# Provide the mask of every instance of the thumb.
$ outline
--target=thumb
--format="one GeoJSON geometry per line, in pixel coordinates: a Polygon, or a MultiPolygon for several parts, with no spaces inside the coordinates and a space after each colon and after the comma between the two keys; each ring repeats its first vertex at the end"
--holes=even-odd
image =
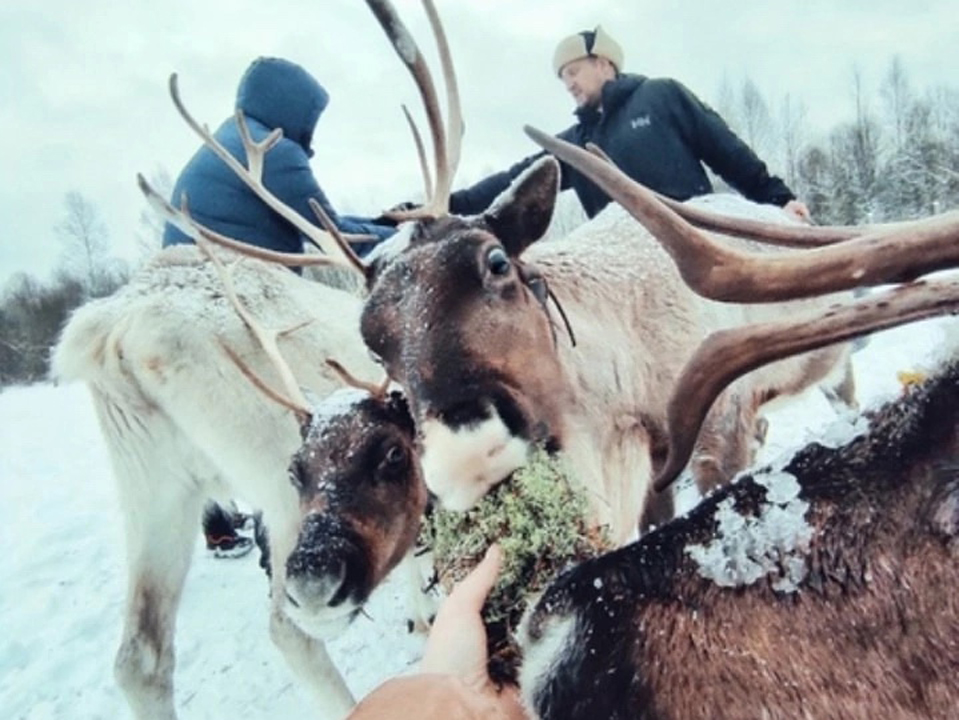
{"type": "Polygon", "coordinates": [[[479,613],[485,601],[496,581],[502,564],[502,548],[495,543],[488,548],[482,561],[461,581],[454,588],[444,604],[451,604],[457,607],[457,611],[474,612],[479,613]]]}

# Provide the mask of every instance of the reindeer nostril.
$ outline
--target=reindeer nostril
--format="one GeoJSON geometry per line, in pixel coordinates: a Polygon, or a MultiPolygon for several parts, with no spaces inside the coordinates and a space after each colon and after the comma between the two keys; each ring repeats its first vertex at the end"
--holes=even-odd
{"type": "Polygon", "coordinates": [[[350,589],[347,585],[348,569],[346,561],[337,557],[319,565],[314,564],[308,572],[298,572],[289,574],[286,595],[291,605],[308,612],[315,612],[325,607],[336,607],[346,600],[350,593],[350,589]]]}

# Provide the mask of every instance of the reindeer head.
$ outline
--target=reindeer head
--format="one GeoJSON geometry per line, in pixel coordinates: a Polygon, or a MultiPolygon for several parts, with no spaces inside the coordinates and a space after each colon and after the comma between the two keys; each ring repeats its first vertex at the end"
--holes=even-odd
{"type": "Polygon", "coordinates": [[[343,388],[319,403],[309,421],[303,425],[303,443],[294,455],[289,468],[290,480],[298,494],[301,521],[295,547],[286,559],[286,613],[305,630],[318,636],[356,616],[372,591],[414,545],[427,499],[414,449],[414,426],[403,397],[397,392],[379,395],[357,388],[343,388]]]}
{"type": "Polygon", "coordinates": [[[468,509],[499,481],[525,462],[531,445],[539,442],[555,448],[562,433],[561,408],[564,384],[555,352],[554,321],[549,312],[547,283],[536,267],[521,260],[522,251],[543,235],[549,223],[558,187],[558,165],[551,159],[543,159],[520,178],[512,191],[480,217],[421,220],[412,232],[409,245],[376,275],[362,315],[361,329],[365,343],[382,362],[389,375],[406,389],[423,443],[424,476],[431,491],[450,509],[468,509]],[[517,376],[530,381],[518,385],[517,376]]]}

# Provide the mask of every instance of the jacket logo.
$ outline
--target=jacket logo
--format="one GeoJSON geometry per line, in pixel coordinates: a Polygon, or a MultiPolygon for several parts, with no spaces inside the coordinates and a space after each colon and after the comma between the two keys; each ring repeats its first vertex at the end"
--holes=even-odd
{"type": "Polygon", "coordinates": [[[632,129],[635,129],[643,127],[647,127],[651,125],[651,121],[649,115],[643,115],[631,119],[630,122],[632,129]]]}

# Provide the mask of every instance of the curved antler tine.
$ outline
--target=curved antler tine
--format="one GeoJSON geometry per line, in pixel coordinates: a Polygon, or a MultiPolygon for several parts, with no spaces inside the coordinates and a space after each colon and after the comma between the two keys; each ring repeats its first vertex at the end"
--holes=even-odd
{"type": "Polygon", "coordinates": [[[339,248],[344,257],[346,257],[351,265],[365,275],[365,265],[349,245],[347,240],[334,223],[318,201],[313,198],[309,198],[308,204],[322,225],[334,240],[339,248]]]}
{"type": "Polygon", "coordinates": [[[243,360],[234,350],[221,339],[219,339],[220,346],[245,377],[256,387],[268,397],[282,406],[292,411],[301,427],[309,424],[312,419],[312,412],[292,401],[288,398],[277,392],[262,380],[243,360]]]}
{"type": "Polygon", "coordinates": [[[856,287],[900,282],[923,274],[953,267],[959,262],[959,212],[872,233],[831,246],[812,249],[805,252],[753,255],[723,246],[687,223],[675,212],[658,200],[651,191],[627,177],[623,172],[582,149],[527,126],[526,131],[537,143],[590,178],[645,226],[670,254],[685,282],[696,292],[711,299],[736,302],[768,302],[822,295],[856,287]]]}
{"type": "Polygon", "coordinates": [[[426,158],[425,148],[423,143],[421,134],[406,105],[402,104],[402,109],[407,122],[413,136],[419,162],[424,181],[425,197],[429,198],[433,196],[433,188],[431,175],[426,158]]]}
{"type": "MultiPolygon", "coordinates": [[[[388,0],[367,0],[367,3],[391,42],[398,55],[412,75],[421,96],[431,133],[434,149],[434,161],[437,173],[437,183],[444,167],[448,164],[447,146],[435,87],[432,76],[418,45],[388,0]]],[[[426,216],[428,209],[434,217],[438,214],[433,206],[434,195],[423,207],[418,209],[413,216],[426,216]]]]}
{"type": "Polygon", "coordinates": [[[162,218],[173,225],[196,242],[203,239],[245,255],[291,267],[302,266],[343,266],[327,256],[309,255],[277,252],[255,247],[220,234],[205,227],[190,216],[186,204],[186,197],[182,197],[182,209],[176,209],[164,198],[157,193],[143,176],[138,173],[137,178],[138,185],[151,207],[162,218]]]}
{"type": "Polygon", "coordinates": [[[447,104],[446,108],[447,118],[446,134],[447,150],[447,163],[442,168],[442,179],[440,175],[441,169],[437,168],[436,195],[436,204],[444,214],[448,212],[450,191],[460,158],[462,137],[464,132],[459,91],[448,43],[445,32],[435,7],[433,0],[423,0],[423,4],[430,22],[435,37],[446,89],[447,104]]]}
{"type": "Polygon", "coordinates": [[[253,141],[242,115],[238,113],[237,119],[244,148],[249,164],[249,169],[234,158],[213,136],[206,127],[202,126],[190,115],[180,97],[177,74],[172,73],[169,80],[169,91],[175,106],[182,117],[204,142],[259,198],[328,255],[329,259],[357,271],[365,277],[366,273],[365,265],[356,256],[342,253],[336,242],[330,242],[330,236],[280,200],[264,186],[261,180],[262,167],[264,155],[281,139],[282,132],[277,129],[270,133],[264,140],[257,143],[253,141]]]}
{"type": "Polygon", "coordinates": [[[458,164],[463,127],[458,88],[446,37],[432,1],[423,0],[437,43],[447,90],[447,128],[444,130],[435,86],[429,69],[417,44],[388,0],[366,0],[369,6],[387,35],[397,53],[410,72],[420,93],[427,117],[434,148],[436,183],[425,204],[413,210],[390,213],[390,217],[398,221],[422,218],[434,218],[447,214],[449,209],[449,197],[455,171],[458,164]]]}
{"type": "Polygon", "coordinates": [[[604,150],[594,143],[590,142],[586,144],[587,151],[608,163],[615,166],[615,164],[608,154],[604,150]]]}
{"type": "MultiPolygon", "coordinates": [[[[243,305],[236,293],[231,276],[206,239],[200,235],[197,243],[199,248],[210,260],[224,287],[224,293],[240,317],[259,342],[277,370],[287,394],[285,397],[272,390],[266,390],[267,384],[258,378],[253,383],[272,398],[295,412],[302,427],[312,416],[311,406],[303,394],[290,367],[283,358],[276,341],[276,335],[269,335],[243,305]]],[[[234,358],[235,353],[227,351],[244,374],[252,379],[256,375],[241,361],[237,362],[238,358],[234,358]]]]}
{"type": "Polygon", "coordinates": [[[376,384],[359,379],[351,373],[339,362],[331,358],[327,358],[325,361],[327,365],[335,371],[344,384],[359,389],[367,391],[372,397],[380,399],[385,397],[386,391],[390,381],[387,376],[382,383],[376,384]]]}
{"type": "Polygon", "coordinates": [[[897,288],[857,302],[834,306],[826,315],[793,322],[760,324],[713,333],[703,342],[681,373],[668,406],[668,425],[669,449],[667,459],[654,483],[655,490],[661,491],[674,481],[689,461],[700,428],[712,404],[722,391],[737,378],[770,362],[876,331],[939,315],[959,312],[959,280],[920,282],[897,288]]]}

